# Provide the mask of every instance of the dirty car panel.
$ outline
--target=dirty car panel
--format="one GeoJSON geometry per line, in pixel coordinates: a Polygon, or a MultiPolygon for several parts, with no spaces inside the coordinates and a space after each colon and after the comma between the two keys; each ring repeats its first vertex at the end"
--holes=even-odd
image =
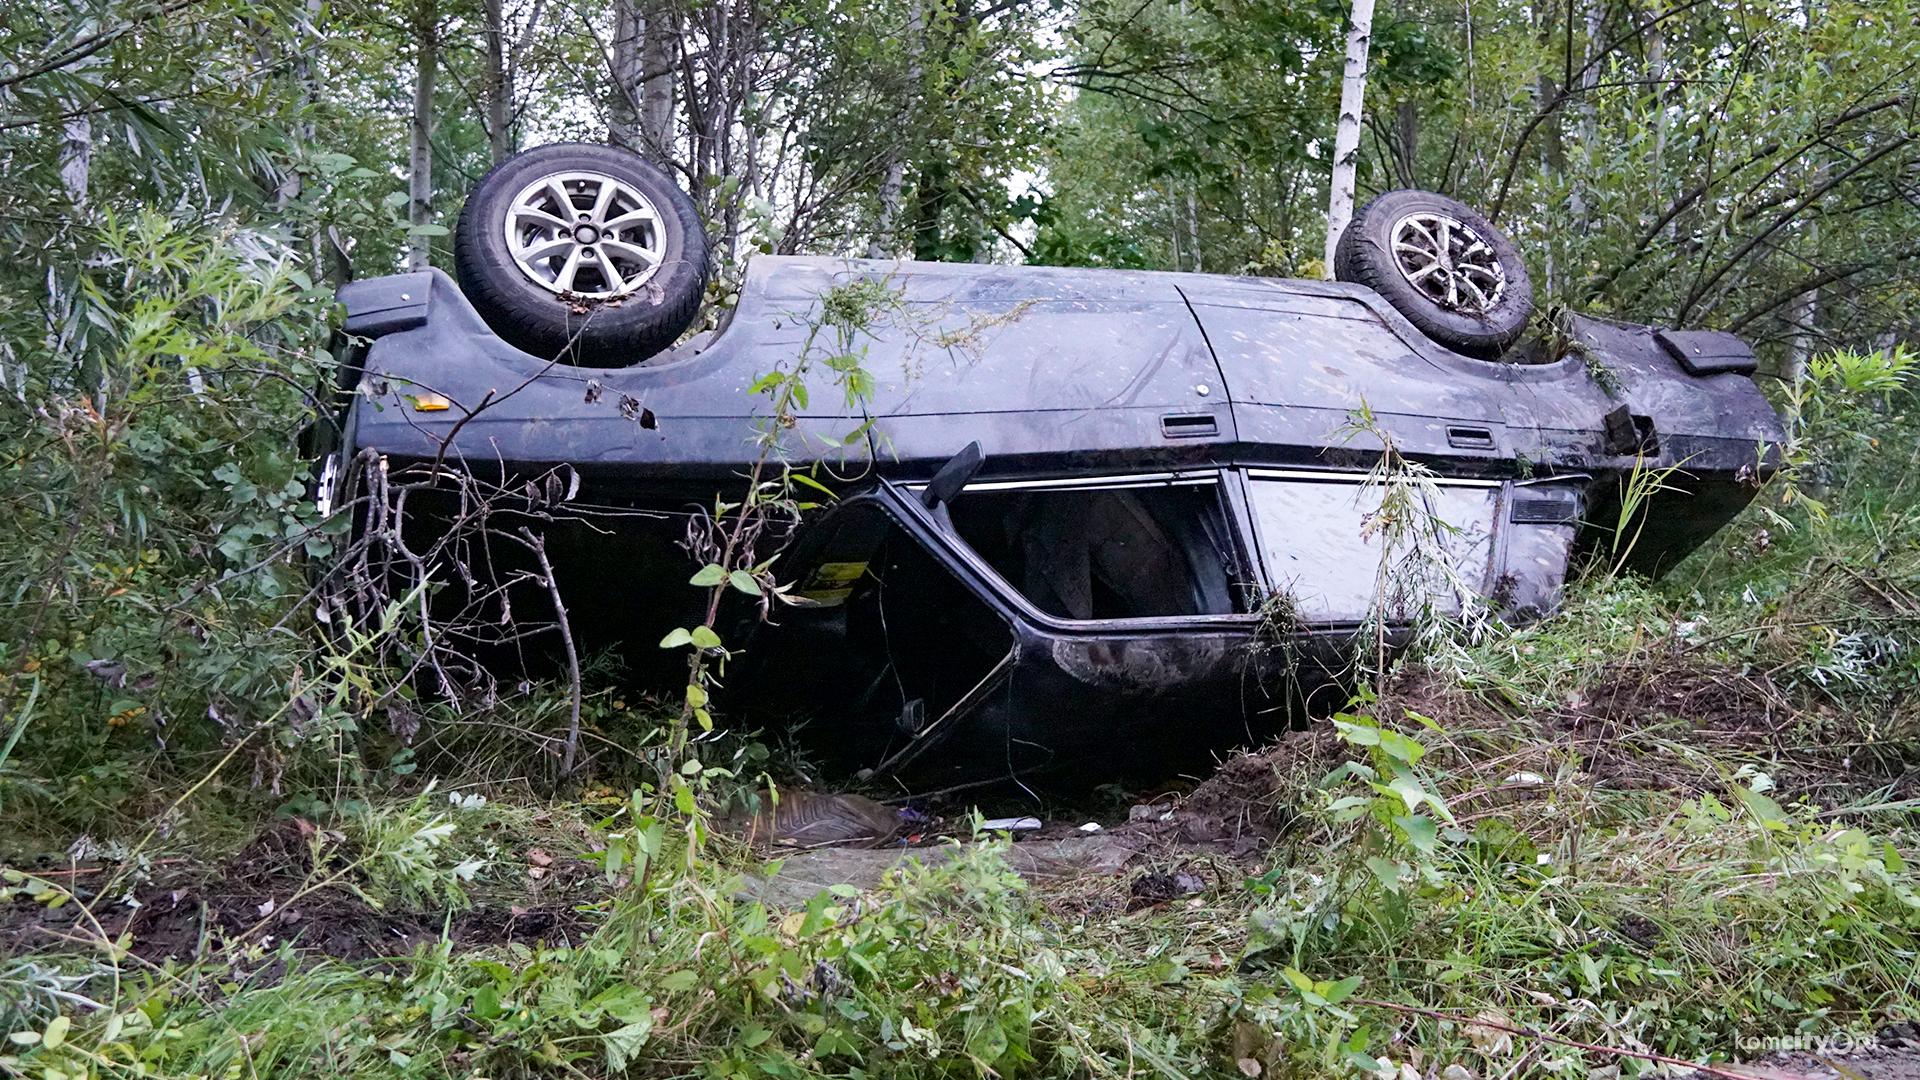
{"type": "MultiPolygon", "coordinates": [[[[1625,561],[1633,570],[1664,572],[1738,512],[1779,459],[1780,425],[1743,365],[1739,340],[1566,317],[1566,355],[1499,364],[1454,354],[1426,339],[1371,290],[1347,284],[1122,271],[766,257],[752,261],[729,327],[634,368],[593,369],[552,365],[493,336],[447,277],[436,270],[345,285],[349,403],[321,450],[378,457],[392,470],[434,460],[514,478],[565,465],[579,478],[572,502],[623,509],[620,525],[585,528],[545,516],[581,646],[620,645],[641,674],[661,663],[658,634],[696,601],[678,545],[689,509],[739,486],[768,403],[747,388],[806,347],[809,313],[832,285],[865,278],[895,289],[912,318],[871,328],[863,363],[875,377],[871,439],[838,448],[821,439],[803,444],[830,464],[842,497],[787,534],[776,572],[809,602],[765,622],[743,606],[727,640],[747,643],[727,686],[729,708],[794,722],[843,764],[919,786],[978,776],[1166,772],[1282,728],[1305,710],[1336,702],[1353,633],[1371,618],[1396,632],[1424,606],[1461,614],[1483,599],[1510,621],[1539,618],[1553,610],[1570,565],[1610,541],[1623,486],[1636,473],[1673,467],[1625,561]],[[1416,492],[1433,554],[1412,585],[1382,573],[1381,484],[1368,480],[1384,438],[1427,473],[1416,492]],[[937,500],[925,486],[971,443],[984,455],[959,491],[937,500]]],[[[824,392],[798,423],[798,435],[838,438],[867,418],[824,392]]]]}

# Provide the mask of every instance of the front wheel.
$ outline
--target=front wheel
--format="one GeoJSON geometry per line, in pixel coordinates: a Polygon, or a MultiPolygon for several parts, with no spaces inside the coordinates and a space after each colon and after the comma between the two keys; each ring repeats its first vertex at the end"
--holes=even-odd
{"type": "Polygon", "coordinates": [[[1521,336],[1533,315],[1532,289],[1525,265],[1513,243],[1479,213],[1452,198],[1419,190],[1400,190],[1383,193],[1359,209],[1336,245],[1335,278],[1373,288],[1428,338],[1462,354],[1494,360],[1521,336]]]}
{"type": "Polygon", "coordinates": [[[707,241],[692,200],[655,166],[632,154],[599,144],[552,144],[523,152],[494,167],[474,188],[460,216],[455,237],[456,268],[462,291],[493,330],[515,346],[542,357],[589,366],[623,366],[636,363],[671,345],[693,320],[704,293],[709,267],[707,241]]]}

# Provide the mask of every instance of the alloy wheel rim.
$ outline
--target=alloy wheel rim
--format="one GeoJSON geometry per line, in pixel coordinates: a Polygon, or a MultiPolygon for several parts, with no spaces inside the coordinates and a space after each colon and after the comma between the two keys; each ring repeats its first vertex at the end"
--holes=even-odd
{"type": "Polygon", "coordinates": [[[1443,309],[1482,316],[1498,304],[1505,294],[1508,282],[1498,255],[1476,228],[1450,216],[1436,213],[1417,213],[1401,218],[1392,229],[1392,247],[1395,264],[1405,279],[1425,296],[1443,309]]]}
{"type": "Polygon", "coordinates": [[[629,295],[655,277],[663,259],[661,214],[652,202],[631,185],[609,175],[588,171],[569,171],[543,176],[524,186],[508,204],[502,224],[509,254],[517,268],[533,283],[556,294],[591,299],[610,299],[629,295]]]}

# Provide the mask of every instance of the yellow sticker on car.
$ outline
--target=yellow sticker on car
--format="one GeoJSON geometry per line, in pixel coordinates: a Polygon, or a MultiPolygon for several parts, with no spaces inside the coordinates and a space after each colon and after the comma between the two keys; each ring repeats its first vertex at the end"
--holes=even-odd
{"type": "Polygon", "coordinates": [[[850,595],[853,585],[867,570],[868,562],[836,562],[822,563],[813,570],[799,591],[799,595],[823,606],[833,606],[842,603],[850,595]]]}

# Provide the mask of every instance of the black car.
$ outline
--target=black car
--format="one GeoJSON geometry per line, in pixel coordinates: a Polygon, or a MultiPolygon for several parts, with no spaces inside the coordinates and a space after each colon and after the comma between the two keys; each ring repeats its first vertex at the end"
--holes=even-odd
{"type": "MultiPolygon", "coordinates": [[[[1396,641],[1421,610],[1524,622],[1552,611],[1569,569],[1591,558],[1657,576],[1737,514],[1778,460],[1783,431],[1752,379],[1754,356],[1736,337],[1583,319],[1534,320],[1524,267],[1508,242],[1469,208],[1426,192],[1390,192],[1364,208],[1342,239],[1336,282],[1110,270],[764,256],[752,259],[725,327],[678,344],[706,281],[705,247],[684,196],[648,165],[602,147],[557,146],[521,154],[482,180],[459,226],[460,286],[438,270],[345,285],[344,400],[321,497],[336,501],[348,473],[417,478],[405,523],[360,519],[361,534],[390,528],[417,552],[473,514],[471,476],[517,500],[517,542],[402,576],[439,575],[432,603],[469,608],[488,582],[517,581],[478,625],[531,625],[563,604],[573,653],[621,647],[639,677],[685,658],[656,648],[662,632],[700,621],[689,526],[745,482],[768,407],[755,379],[802,353],[828,291],[852,281],[880,282],[898,304],[859,338],[875,390],[864,409],[818,393],[786,442],[838,496],[759,541],[800,604],[765,610],[744,596],[721,630],[733,650],[720,702],[737,715],[803,722],[812,743],[844,764],[926,787],[1003,774],[1063,777],[1166,774],[1339,702],[1357,631],[1396,641]],[[1395,485],[1417,492],[1435,552],[1413,589],[1383,570],[1381,504],[1395,485]],[[1645,501],[1624,538],[1615,529],[1629,487],[1645,501]]],[[[500,633],[470,651],[495,671],[551,661],[559,635],[500,633]]]]}

